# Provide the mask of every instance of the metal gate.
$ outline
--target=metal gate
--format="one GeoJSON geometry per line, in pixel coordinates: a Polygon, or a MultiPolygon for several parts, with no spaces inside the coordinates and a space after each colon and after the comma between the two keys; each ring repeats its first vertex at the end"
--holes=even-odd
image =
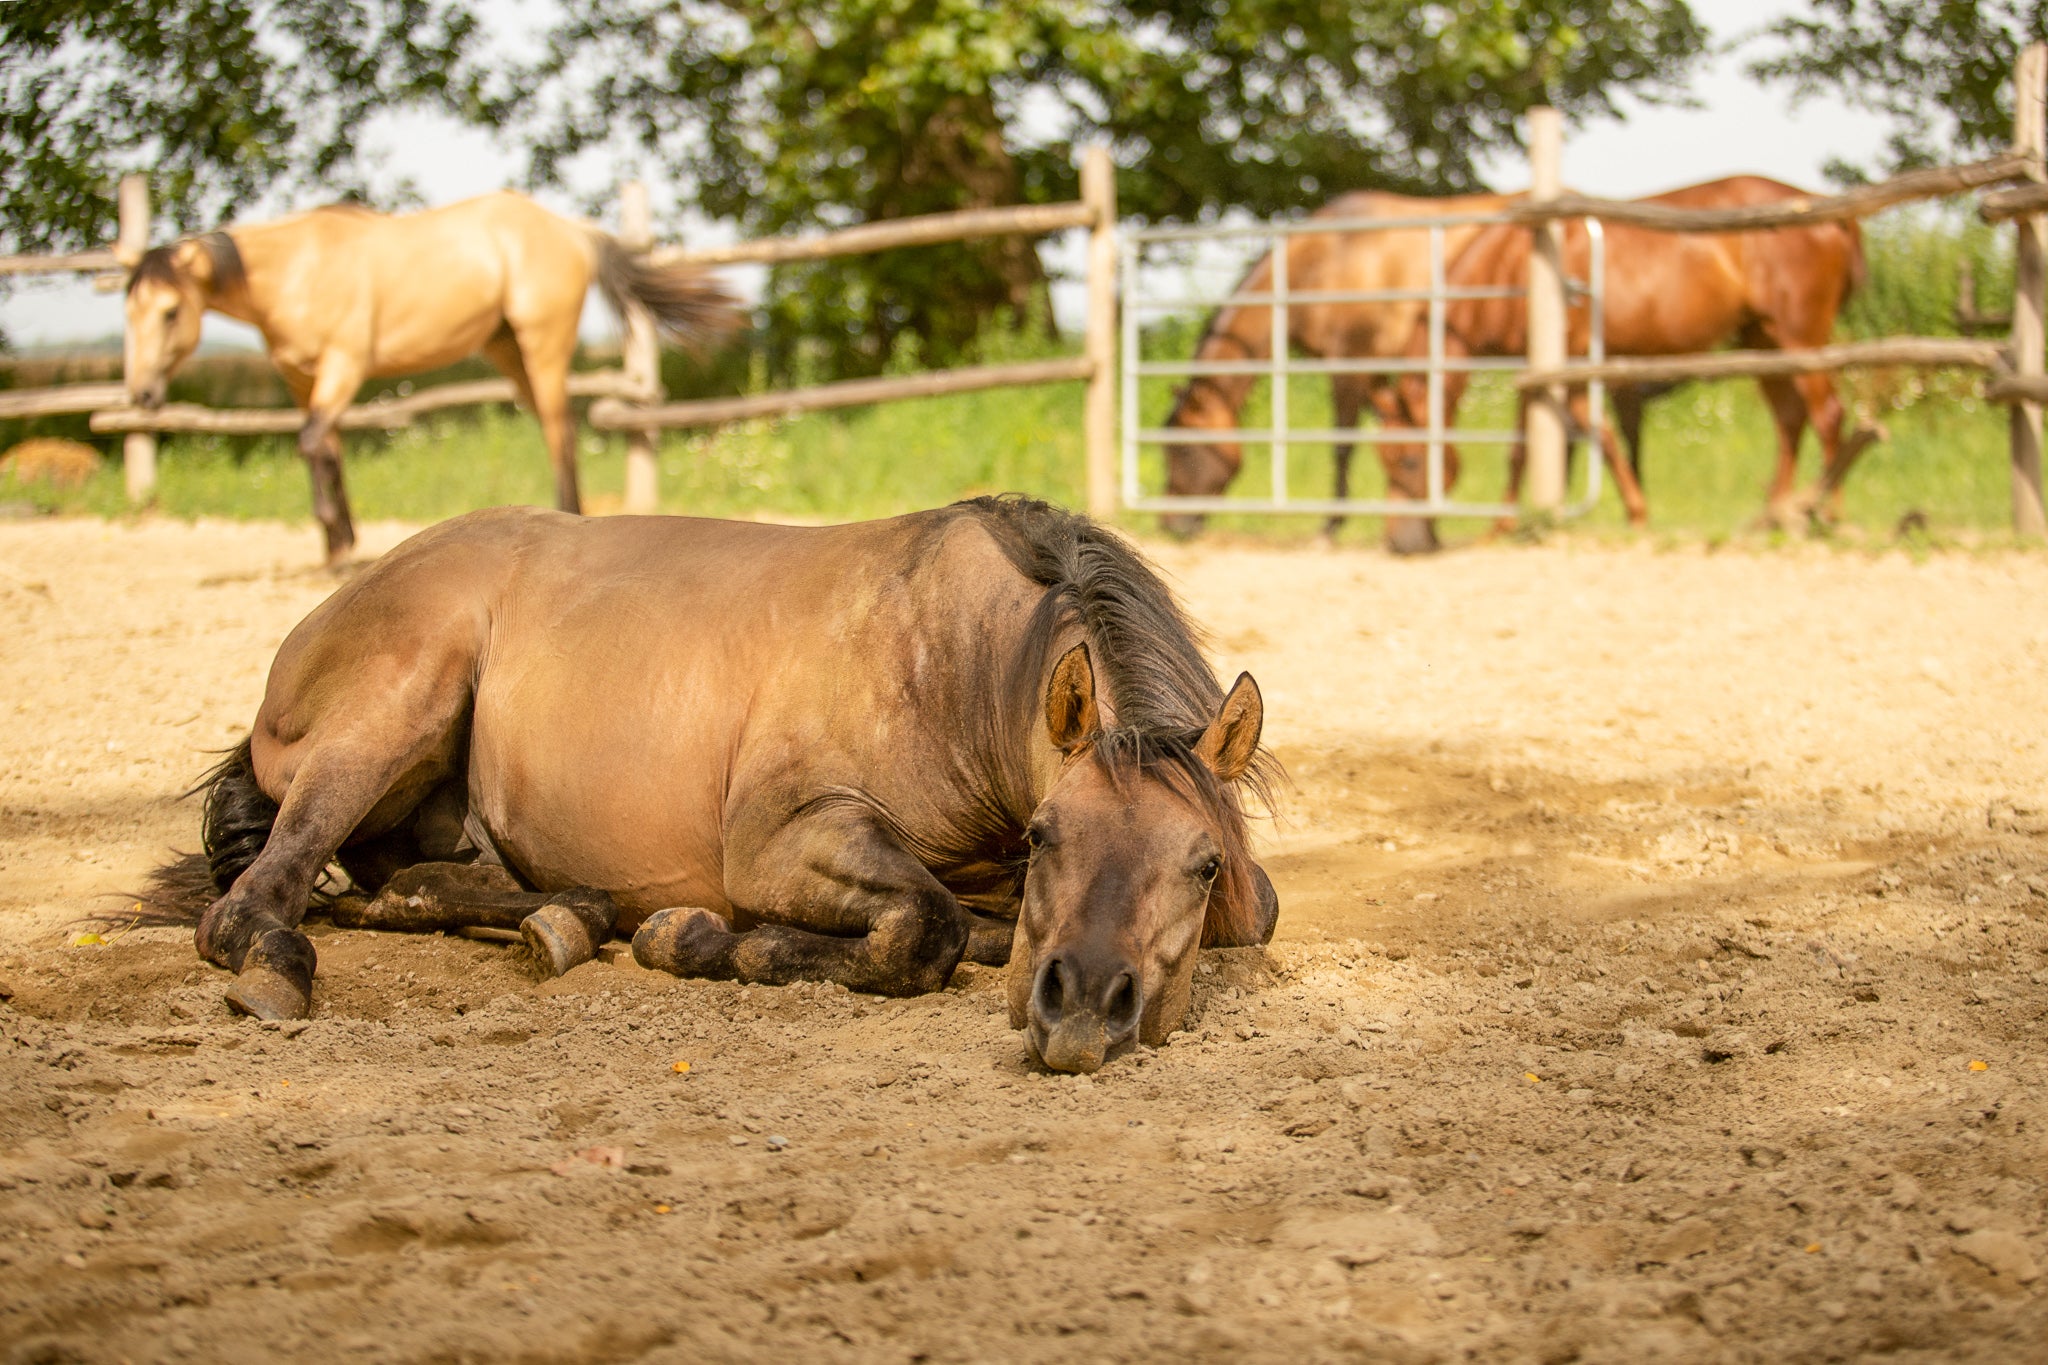
{"type": "MultiPolygon", "coordinates": [[[[1446,280],[1445,228],[1509,221],[1500,214],[1449,214],[1406,218],[1316,219],[1242,227],[1133,229],[1121,234],[1122,395],[1121,495],[1128,510],[1197,513],[1280,513],[1498,517],[1518,514],[1515,504],[1460,502],[1446,496],[1443,454],[1447,443],[1511,445],[1521,438],[1515,430],[1446,428],[1444,376],[1451,372],[1526,370],[1526,357],[1446,356],[1445,305],[1450,300],[1523,298],[1528,290],[1511,286],[1448,287],[1446,280]],[[1429,230],[1429,289],[1290,292],[1284,243],[1297,236],[1413,229],[1429,230]],[[1427,418],[1423,428],[1295,428],[1290,425],[1287,382],[1291,374],[1414,374],[1427,376],[1427,418]],[[1427,499],[1300,498],[1290,491],[1289,450],[1293,444],[1421,444],[1427,452],[1427,499]],[[1427,356],[1292,358],[1287,344],[1289,308],[1302,305],[1427,302],[1427,356]],[[1208,297],[1198,295],[1148,296],[1139,283],[1143,251],[1152,242],[1267,240],[1273,264],[1270,290],[1208,297]],[[1142,446],[1215,441],[1271,446],[1271,492],[1265,497],[1198,496],[1149,493],[1142,487],[1139,453],[1142,446]],[[1143,426],[1140,416],[1142,378],[1195,376],[1262,375],[1271,382],[1270,426],[1229,430],[1143,426]],[[1264,360],[1142,360],[1140,349],[1142,315],[1243,305],[1271,305],[1272,353],[1264,360]]],[[[1604,238],[1599,220],[1589,218],[1588,280],[1566,280],[1567,301],[1584,297],[1591,312],[1586,360],[1604,361],[1604,238]]],[[[1603,466],[1597,448],[1587,455],[1584,495],[1562,512],[1579,515],[1599,501],[1603,466]]],[[[1604,385],[1596,380],[1588,386],[1589,413],[1597,427],[1604,409],[1604,385]]],[[[1567,439],[1577,441],[1588,434],[1571,426],[1567,439]]]]}

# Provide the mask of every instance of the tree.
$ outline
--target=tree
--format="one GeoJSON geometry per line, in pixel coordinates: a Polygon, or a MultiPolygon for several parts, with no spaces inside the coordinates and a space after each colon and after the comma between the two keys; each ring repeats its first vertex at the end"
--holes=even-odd
{"type": "Polygon", "coordinates": [[[477,24],[460,0],[12,0],[0,6],[0,250],[21,251],[86,249],[106,242],[115,230],[114,186],[124,171],[147,170],[158,210],[181,231],[210,226],[278,187],[346,192],[360,187],[354,140],[360,124],[379,108],[416,101],[460,102],[459,63],[477,24]]]}
{"type": "Polygon", "coordinates": [[[2009,146],[2012,133],[2012,74],[2018,51],[2028,43],[2048,38],[2048,0],[1808,0],[1809,14],[1780,19],[1763,31],[1780,48],[1750,64],[1754,76],[1790,82],[1798,97],[1837,92],[1858,106],[1888,116],[1894,124],[1881,165],[1873,168],[1836,161],[1829,166],[1830,177],[1851,181],[1916,166],[1990,154],[2009,146]]]}
{"type": "MultiPolygon", "coordinates": [[[[756,235],[938,211],[1072,198],[1078,143],[1109,140],[1122,167],[1119,200],[1135,216],[1200,219],[1237,206],[1262,214],[1296,212],[1344,189],[1382,187],[1442,194],[1476,187],[1478,156],[1516,141],[1518,117],[1534,103],[1557,104],[1575,121],[1616,114],[1616,95],[1674,101],[1708,37],[1683,0],[1463,0],[1460,4],[1391,0],[1008,0],[586,0],[548,36],[546,59],[513,74],[486,117],[526,129],[536,183],[558,182],[577,154],[627,138],[691,189],[701,209],[756,235]]],[[[781,268],[770,278],[767,337],[777,370],[788,371],[803,340],[833,372],[872,371],[886,364],[901,337],[916,337],[932,361],[958,356],[997,313],[1028,317],[1043,279],[1029,243],[1011,239],[781,268]]]]}

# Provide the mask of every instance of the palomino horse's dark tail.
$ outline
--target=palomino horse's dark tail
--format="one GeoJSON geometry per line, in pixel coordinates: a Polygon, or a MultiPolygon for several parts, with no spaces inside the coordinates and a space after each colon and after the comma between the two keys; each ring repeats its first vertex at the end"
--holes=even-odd
{"type": "Polygon", "coordinates": [[[203,793],[202,833],[204,854],[184,854],[154,872],[142,900],[144,922],[159,924],[193,924],[212,902],[227,891],[263,850],[280,809],[259,787],[253,769],[250,740],[245,739],[213,768],[187,794],[203,793]]]}
{"type": "Polygon", "coordinates": [[[707,275],[689,267],[659,267],[642,255],[637,255],[608,235],[596,234],[597,282],[608,303],[623,319],[628,303],[644,306],[658,326],[688,348],[706,350],[723,339],[738,322],[735,299],[707,275]]]}

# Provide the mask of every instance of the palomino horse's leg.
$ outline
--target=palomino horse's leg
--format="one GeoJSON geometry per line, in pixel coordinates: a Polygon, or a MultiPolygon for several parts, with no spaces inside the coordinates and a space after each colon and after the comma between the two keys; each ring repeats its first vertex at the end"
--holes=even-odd
{"type": "Polygon", "coordinates": [[[575,429],[568,396],[568,377],[574,352],[577,312],[572,311],[564,324],[515,326],[516,345],[525,373],[530,404],[541,427],[555,475],[557,509],[567,512],[581,512],[575,445],[575,429]]]}
{"type": "Polygon", "coordinates": [[[558,976],[591,959],[616,926],[618,908],[606,892],[584,888],[553,894],[526,891],[502,866],[429,861],[394,873],[372,901],[341,901],[334,907],[333,920],[338,927],[407,932],[442,932],[473,927],[520,930],[535,959],[548,976],[558,976]]]}
{"type": "Polygon", "coordinates": [[[327,564],[340,564],[354,544],[355,536],[343,479],[339,420],[364,379],[360,361],[331,351],[322,357],[306,406],[308,415],[297,439],[301,455],[307,462],[311,479],[314,510],[325,534],[327,564]]]}
{"type": "Polygon", "coordinates": [[[799,980],[831,980],[859,992],[907,997],[944,988],[971,937],[968,916],[955,898],[868,813],[829,806],[781,824],[739,818],[728,838],[726,880],[729,899],[763,924],[736,934],[726,919],[704,908],[662,910],[647,920],[633,939],[634,956],[641,965],[683,975],[778,985],[799,980]]]}

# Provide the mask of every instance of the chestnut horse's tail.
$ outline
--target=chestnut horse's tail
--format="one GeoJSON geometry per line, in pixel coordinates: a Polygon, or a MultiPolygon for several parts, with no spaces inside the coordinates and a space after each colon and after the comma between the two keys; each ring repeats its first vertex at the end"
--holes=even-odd
{"type": "Polygon", "coordinates": [[[705,273],[694,268],[657,266],[644,255],[635,254],[610,235],[595,234],[597,282],[611,307],[623,318],[628,304],[643,306],[659,326],[681,344],[695,350],[708,350],[724,338],[737,324],[736,300],[705,273]]]}
{"type": "Polygon", "coordinates": [[[204,776],[188,794],[203,793],[202,835],[204,854],[184,854],[152,873],[147,890],[141,898],[143,922],[155,924],[193,924],[212,902],[226,892],[264,849],[280,807],[259,788],[253,768],[250,740],[245,739],[204,776]]]}

